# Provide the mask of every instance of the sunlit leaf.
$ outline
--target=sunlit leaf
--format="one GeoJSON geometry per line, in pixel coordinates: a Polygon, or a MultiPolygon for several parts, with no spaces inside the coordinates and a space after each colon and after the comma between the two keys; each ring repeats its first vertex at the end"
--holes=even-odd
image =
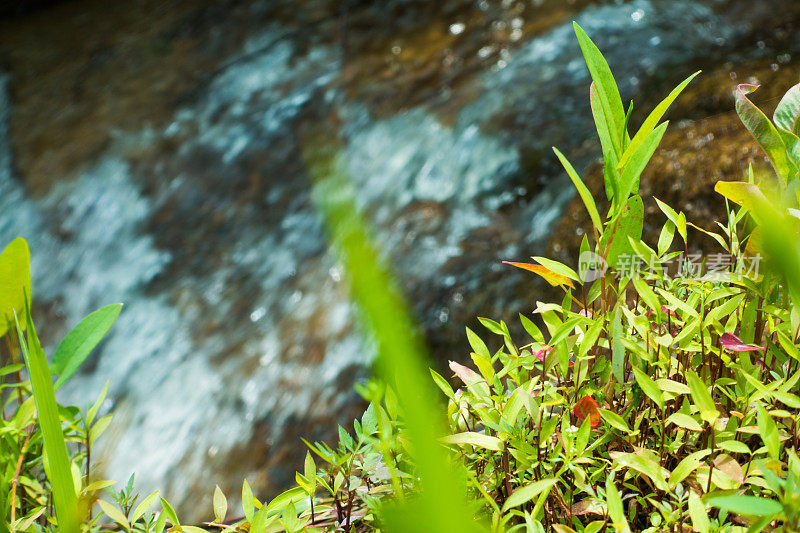
{"type": "Polygon", "coordinates": [[[558,274],[547,268],[541,265],[527,263],[503,261],[504,264],[508,264],[537,274],[543,278],[552,286],[556,286],[565,285],[574,288],[573,282],[565,276],[558,274]]]}
{"type": "Polygon", "coordinates": [[[726,332],[720,337],[719,341],[722,346],[729,351],[738,352],[756,351],[765,350],[765,348],[753,345],[746,344],[740,339],[734,335],[726,332]]]}
{"type": "Polygon", "coordinates": [[[599,425],[601,419],[601,415],[596,401],[588,395],[581,398],[573,407],[573,412],[581,421],[589,417],[591,427],[595,427],[599,425]]]}

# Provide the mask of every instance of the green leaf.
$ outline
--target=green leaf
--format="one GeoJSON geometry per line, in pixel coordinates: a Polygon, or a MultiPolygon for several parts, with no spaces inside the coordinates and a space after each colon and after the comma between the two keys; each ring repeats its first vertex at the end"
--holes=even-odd
{"type": "Polygon", "coordinates": [[[749,454],[752,452],[747,445],[739,441],[735,440],[727,440],[722,442],[716,443],[718,447],[723,450],[735,453],[749,454]]]}
{"type": "Polygon", "coordinates": [[[700,412],[701,419],[712,425],[719,416],[719,413],[715,406],[714,402],[705,384],[694,371],[686,370],[686,377],[687,383],[691,391],[691,395],[695,405],[700,412]]]}
{"type": "Polygon", "coordinates": [[[180,523],[176,513],[172,505],[163,498],[161,498],[160,500],[164,512],[167,516],[173,526],[180,526],[180,523]]]}
{"type": "MultiPolygon", "coordinates": [[[[599,234],[603,233],[603,227],[601,219],[595,203],[591,193],[581,179],[571,164],[558,149],[554,147],[553,150],[563,165],[573,183],[587,210],[593,223],[599,234]]],[[[546,266],[546,264],[537,259],[542,264],[546,266]]]]}
{"type": "Polygon", "coordinates": [[[777,173],[786,181],[797,175],[798,171],[797,165],[788,157],[786,145],[782,136],[765,114],[748,99],[747,95],[757,89],[756,85],[740,84],[734,92],[736,110],[742,122],[766,153],[777,173]]]}
{"type": "Polygon", "coordinates": [[[706,504],[715,507],[739,514],[750,516],[770,516],[782,512],[783,508],[779,502],[759,497],[744,495],[722,495],[707,497],[706,504]]]}
{"type": "Polygon", "coordinates": [[[711,453],[710,449],[705,449],[693,453],[685,457],[675,468],[669,477],[668,483],[670,488],[673,489],[676,485],[682,481],[695,470],[699,467],[703,465],[702,459],[711,453]]]}
{"type": "Polygon", "coordinates": [[[710,527],[710,523],[706,509],[699,496],[694,491],[690,490],[688,505],[693,528],[700,533],[707,533],[710,527]]]}
{"type": "Polygon", "coordinates": [[[131,516],[131,522],[136,522],[156,501],[159,497],[159,491],[155,491],[148,496],[136,507],[131,516]]]}
{"type": "Polygon", "coordinates": [[[646,139],[653,131],[670,106],[686,87],[700,72],[699,70],[687,78],[670,93],[663,101],[658,104],[645,120],[639,130],[634,136],[622,156],[619,163],[618,168],[620,169],[625,166],[639,147],[644,143],[646,139]]]}
{"type": "Polygon", "coordinates": [[[532,483],[523,487],[516,489],[509,497],[504,504],[502,510],[504,513],[510,509],[526,503],[536,497],[541,493],[547,490],[548,491],[558,481],[555,479],[544,479],[532,483]]]}
{"type": "Polygon", "coordinates": [[[794,134],[800,136],[800,84],[794,86],[787,91],[774,112],[773,119],[776,126],[794,134]]]}
{"type": "Polygon", "coordinates": [[[779,433],[775,422],[763,406],[763,405],[758,406],[757,422],[760,436],[765,445],[770,456],[777,460],[779,459],[780,447],[779,433]]]}
{"type": "Polygon", "coordinates": [[[256,500],[253,495],[252,491],[246,479],[243,481],[242,494],[242,501],[243,511],[247,521],[252,523],[255,514],[256,504],[256,500]]]}
{"type": "Polygon", "coordinates": [[[622,169],[619,189],[620,195],[620,199],[626,199],[629,195],[638,193],[639,185],[639,179],[646,166],[660,143],[669,123],[667,121],[659,126],[649,134],[630,156],[629,160],[622,169]]]}
{"type": "Polygon", "coordinates": [[[617,259],[624,253],[634,259],[633,249],[629,241],[629,237],[636,240],[640,240],[642,236],[644,207],[642,200],[637,194],[626,200],[618,217],[606,230],[600,240],[600,249],[606,260],[608,265],[614,268],[618,268],[617,259]]]}
{"type": "Polygon", "coordinates": [[[455,395],[453,390],[448,381],[439,374],[432,369],[429,369],[431,375],[435,383],[449,399],[455,401],[455,395]]]}
{"type": "Polygon", "coordinates": [[[559,275],[576,281],[580,281],[577,273],[572,269],[562,263],[543,257],[535,256],[531,257],[543,266],[559,275]]]}
{"type": "Polygon", "coordinates": [[[223,522],[227,513],[227,500],[224,494],[217,484],[213,496],[213,508],[216,522],[219,523],[223,522]]]}
{"type": "Polygon", "coordinates": [[[99,500],[97,502],[102,510],[108,517],[122,526],[127,530],[131,529],[130,528],[130,524],[127,519],[125,515],[115,506],[103,500],[99,500]]]}
{"type": "Polygon", "coordinates": [[[665,402],[661,391],[656,383],[653,379],[638,368],[634,366],[633,369],[635,379],[637,383],[643,391],[659,408],[663,410],[665,406],[665,402]]]}
{"type": "Polygon", "coordinates": [[[503,442],[502,440],[496,437],[475,432],[464,432],[445,436],[439,440],[447,444],[466,445],[470,445],[494,451],[501,451],[503,442]]]}
{"type": "Polygon", "coordinates": [[[613,337],[612,342],[612,371],[618,383],[624,383],[625,350],[622,337],[621,314],[618,309],[614,314],[612,325],[612,333],[613,337]]]}
{"type": "Polygon", "coordinates": [[[466,329],[468,340],[474,352],[487,358],[491,358],[491,354],[483,340],[476,334],[468,328],[466,329]]]}
{"type": "Polygon", "coordinates": [[[672,423],[683,429],[699,432],[702,431],[702,426],[692,417],[684,413],[677,412],[669,416],[666,421],[668,423],[672,423]]]}
{"type": "Polygon", "coordinates": [[[622,141],[625,135],[624,129],[625,119],[625,113],[618,87],[607,63],[602,54],[586,33],[578,24],[574,22],[574,28],[588,68],[595,85],[604,116],[611,134],[611,141],[618,159],[621,155],[622,141]]]}
{"type": "Polygon", "coordinates": [[[77,497],[64,435],[62,429],[59,412],[47,359],[42,349],[31,318],[30,309],[26,302],[23,306],[27,327],[27,343],[18,320],[16,324],[20,347],[23,353],[29,374],[44,444],[44,450],[47,455],[49,467],[47,474],[52,486],[52,491],[60,533],[77,533],[79,528],[77,497]]]}
{"type": "MultiPolygon", "coordinates": [[[[30,254],[27,242],[19,236],[9,244],[0,254],[0,337],[4,336],[9,330],[13,330],[15,324],[14,311],[20,317],[25,317],[25,303],[31,301],[30,254]]],[[[23,320],[21,325],[23,330],[26,326],[23,320]]]]}
{"type": "Polygon", "coordinates": [[[669,474],[667,470],[660,466],[655,462],[641,455],[634,453],[613,453],[612,456],[615,464],[619,464],[631,469],[635,470],[651,479],[658,489],[666,492],[669,488],[666,480],[669,474]]]}
{"type": "Polygon", "coordinates": [[[622,500],[618,490],[615,485],[613,480],[613,476],[608,476],[606,480],[606,501],[609,515],[613,523],[615,531],[630,531],[624,512],[622,500]]]}
{"type": "Polygon", "coordinates": [[[630,433],[631,431],[624,419],[616,413],[605,409],[600,408],[599,411],[601,416],[607,423],[625,433],[630,433]]]}
{"type": "Polygon", "coordinates": [[[53,357],[51,368],[52,373],[59,376],[54,387],[57,389],[72,376],[106,334],[117,318],[122,308],[122,304],[111,304],[95,311],[87,316],[63,338],[53,357]]]}

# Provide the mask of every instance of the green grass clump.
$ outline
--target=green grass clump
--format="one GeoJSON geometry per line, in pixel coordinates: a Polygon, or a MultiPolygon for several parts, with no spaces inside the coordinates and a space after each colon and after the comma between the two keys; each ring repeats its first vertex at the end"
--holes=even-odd
{"type": "Polygon", "coordinates": [[[639,194],[639,179],[666,131],[665,112],[696,74],[688,78],[657,105],[631,137],[631,105],[626,112],[609,67],[589,37],[576,25],[576,33],[593,81],[588,93],[603,154],[607,212],[603,214],[569,160],[555,150],[587,209],[593,231],[583,239],[578,269],[538,256],[535,263],[510,262],[565,290],[561,302],[537,304],[535,316],[519,316],[528,337],[517,340],[505,323],[481,317],[485,336],[467,329],[471,366],[451,361],[449,377],[428,369],[426,357],[402,298],[376,252],[336,156],[335,144],[315,139],[304,157],[315,183],[314,195],[344,267],[365,328],[378,347],[376,378],[358,389],[371,404],[349,432],[340,426],[337,444],[309,443],[303,471],[296,474],[296,487],[262,503],[244,480],[241,513],[230,511],[226,495],[217,487],[213,494],[213,520],[194,526],[181,525],[173,508],[155,492],[139,502],[131,480],[122,490],[111,490],[112,482],[93,480],[90,449],[111,420],[97,415],[106,392],[84,411],[56,405],[54,391],[75,372],[112,325],[121,307],[111,305],[88,316],[62,342],[49,368],[31,319],[27,244],[15,240],[0,257],[0,335],[14,327],[17,336],[6,334],[11,361],[3,369],[3,417],[0,428],[0,531],[214,531],[230,532],[375,531],[609,532],[614,531],[800,531],[800,233],[800,85],[789,90],[770,121],[747,97],[750,86],[736,90],[736,111],[770,157],[772,172],[750,170],[746,181],[716,184],[728,203],[728,219],[713,231],[691,225],[684,214],[654,199],[665,219],[657,244],[643,243],[644,201],[639,194]],[[711,236],[720,246],[719,254],[691,262],[689,226],[711,236]]]}

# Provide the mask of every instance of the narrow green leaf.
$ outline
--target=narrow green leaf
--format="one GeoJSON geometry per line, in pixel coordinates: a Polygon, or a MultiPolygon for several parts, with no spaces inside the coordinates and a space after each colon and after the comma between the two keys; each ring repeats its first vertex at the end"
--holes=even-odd
{"type": "Polygon", "coordinates": [[[705,384],[694,371],[686,370],[686,377],[687,383],[691,391],[692,398],[700,413],[701,418],[709,424],[713,424],[715,420],[719,417],[719,413],[715,406],[714,402],[705,384]]]}
{"type": "Polygon", "coordinates": [[[501,451],[503,441],[496,437],[475,432],[463,432],[443,437],[439,440],[447,444],[466,445],[475,446],[489,450],[496,451],[501,451]]]}
{"type": "Polygon", "coordinates": [[[543,479],[519,488],[512,493],[503,505],[502,511],[505,512],[510,509],[526,503],[545,491],[550,489],[557,481],[556,479],[543,479]]]}
{"type": "Polygon", "coordinates": [[[778,461],[780,452],[780,441],[777,426],[772,418],[763,406],[762,404],[758,406],[757,422],[760,436],[765,445],[770,456],[778,461]]]}
{"type": "Polygon", "coordinates": [[[122,308],[122,304],[111,304],[95,311],[87,316],[65,336],[53,356],[51,368],[52,373],[59,376],[54,387],[57,389],[72,376],[106,334],[117,318],[122,308]]]}
{"type": "Polygon", "coordinates": [[[779,502],[759,497],[744,495],[721,495],[708,497],[706,502],[708,505],[746,516],[771,516],[776,514],[782,512],[783,508],[779,502]]]}
{"type": "Polygon", "coordinates": [[[702,459],[711,453],[711,449],[705,449],[693,453],[683,458],[670,475],[668,482],[670,488],[672,489],[698,468],[703,465],[702,459]]]}
{"type": "Polygon", "coordinates": [[[67,533],[77,533],[79,528],[77,498],[70,463],[60,419],[58,406],[46,357],[42,349],[32,322],[29,305],[25,304],[24,308],[27,327],[27,343],[24,337],[18,319],[16,324],[19,341],[28,370],[38,415],[38,419],[42,434],[49,465],[48,476],[51,482],[53,495],[60,532],[67,533]]]}
{"type": "Polygon", "coordinates": [[[688,77],[669,94],[662,102],[657,105],[644,121],[640,129],[634,136],[621,158],[619,163],[618,168],[623,168],[628,162],[636,151],[656,127],[670,106],[686,87],[701,72],[698,71],[688,77]]]}
{"type": "Polygon", "coordinates": [[[699,496],[693,491],[689,489],[689,497],[688,506],[693,528],[700,533],[707,533],[710,527],[710,523],[706,509],[699,496]]]}
{"type": "Polygon", "coordinates": [[[622,141],[625,134],[623,130],[625,122],[625,113],[618,87],[607,63],[602,54],[586,33],[578,24],[574,22],[574,28],[588,68],[596,88],[606,121],[609,125],[609,129],[612,134],[611,140],[618,158],[621,154],[622,141]]]}
{"type": "Polygon", "coordinates": [[[659,408],[663,410],[665,406],[665,402],[661,391],[656,383],[653,379],[638,368],[634,366],[633,369],[635,379],[637,383],[643,391],[659,408]]]}
{"type": "Polygon", "coordinates": [[[622,169],[620,180],[620,198],[625,199],[631,194],[638,194],[639,184],[639,178],[658,147],[667,128],[669,122],[665,122],[652,131],[636,149],[629,158],[629,160],[622,169]]]}
{"type": "MultiPolygon", "coordinates": [[[[601,219],[595,203],[591,193],[581,179],[571,164],[559,150],[554,147],[553,149],[555,153],[564,167],[578,192],[588,212],[593,223],[599,234],[603,233],[603,227],[601,219]]],[[[547,266],[546,264],[537,259],[542,265],[547,266]]]]}

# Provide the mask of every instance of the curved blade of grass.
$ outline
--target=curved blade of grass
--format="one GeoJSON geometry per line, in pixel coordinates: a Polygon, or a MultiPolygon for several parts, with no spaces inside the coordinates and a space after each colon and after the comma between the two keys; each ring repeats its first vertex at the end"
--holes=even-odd
{"type": "MultiPolygon", "coordinates": [[[[12,331],[15,323],[14,316],[15,311],[22,316],[22,310],[26,300],[31,301],[30,254],[27,243],[23,238],[18,237],[5,247],[0,255],[0,337],[4,336],[8,331],[12,331]]],[[[22,324],[23,331],[26,325],[22,324]]]]}
{"type": "Polygon", "coordinates": [[[595,203],[591,193],[578,175],[574,168],[562,153],[556,147],[552,148],[564,167],[577,190],[588,212],[593,223],[599,234],[603,233],[603,226],[595,203]]]}
{"type": "Polygon", "coordinates": [[[358,214],[351,184],[342,170],[337,154],[338,147],[320,135],[308,143],[303,154],[314,182],[313,196],[330,232],[333,243],[345,268],[351,294],[366,326],[378,345],[377,374],[394,387],[403,411],[420,485],[419,495],[396,503],[386,504],[383,509],[388,532],[419,531],[479,531],[478,526],[466,501],[466,475],[463,469],[455,467],[439,440],[445,433],[445,421],[439,409],[434,409],[438,396],[429,376],[425,350],[399,290],[385,265],[380,261],[365,223],[358,214]]]}
{"type": "Polygon", "coordinates": [[[62,533],[77,533],[79,528],[77,498],[71,470],[70,462],[62,429],[51,376],[46,357],[42,349],[33,325],[29,307],[26,302],[25,315],[27,327],[27,343],[23,336],[22,329],[16,316],[16,325],[19,341],[28,370],[38,415],[38,420],[41,430],[49,464],[48,476],[52,486],[53,496],[58,524],[58,531],[62,533]]]}
{"type": "Polygon", "coordinates": [[[700,72],[699,70],[687,78],[670,93],[662,102],[658,104],[645,120],[642,125],[628,145],[618,164],[618,169],[622,169],[631,158],[638,148],[653,131],[670,106],[686,87],[700,72]]]}

